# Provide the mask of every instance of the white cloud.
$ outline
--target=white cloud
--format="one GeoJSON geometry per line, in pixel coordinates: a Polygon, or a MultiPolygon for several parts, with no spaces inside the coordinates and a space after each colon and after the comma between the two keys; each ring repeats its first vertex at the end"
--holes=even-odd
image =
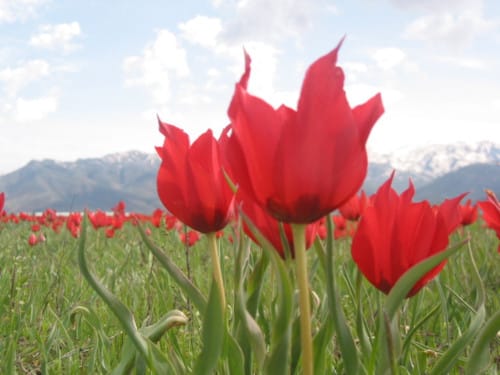
{"type": "Polygon", "coordinates": [[[453,65],[459,67],[468,69],[481,70],[486,68],[487,66],[486,62],[480,59],[474,58],[466,58],[446,56],[447,57],[441,57],[437,60],[444,63],[453,65]]]}
{"type": "Polygon", "coordinates": [[[200,45],[207,48],[215,46],[217,38],[222,29],[222,24],[220,19],[203,16],[198,15],[184,23],[179,24],[179,28],[182,32],[182,36],[191,43],[200,45]]]}
{"type": "Polygon", "coordinates": [[[0,23],[10,23],[18,21],[23,21],[31,17],[35,16],[38,10],[47,0],[0,0],[0,23]]]}
{"type": "Polygon", "coordinates": [[[486,19],[482,13],[480,8],[463,9],[457,10],[451,7],[454,11],[445,10],[438,13],[431,13],[418,18],[406,27],[403,36],[409,39],[427,41],[440,46],[444,45],[456,49],[460,49],[472,42],[477,36],[493,29],[498,25],[494,22],[486,19]]]}
{"type": "Polygon", "coordinates": [[[16,101],[14,111],[14,119],[19,122],[28,122],[40,120],[44,118],[51,113],[56,112],[58,105],[58,97],[51,95],[47,96],[34,99],[28,99],[18,98],[16,101]]]}
{"type": "Polygon", "coordinates": [[[168,30],[163,29],[158,31],[155,40],[147,44],[141,56],[132,56],[125,58],[123,65],[123,69],[126,75],[125,82],[126,86],[142,86],[149,90],[156,105],[165,105],[170,99],[172,78],[189,76],[189,70],[186,57],[186,52],[179,44],[176,36],[168,30]]]}
{"type": "Polygon", "coordinates": [[[451,9],[455,9],[457,10],[475,8],[482,6],[482,0],[442,0],[438,1],[434,0],[421,0],[417,1],[413,0],[391,0],[391,2],[400,7],[406,9],[412,9],[421,10],[432,13],[445,11],[451,9]]]}
{"type": "Polygon", "coordinates": [[[376,50],[372,55],[372,57],[375,61],[378,66],[379,67],[385,70],[391,69],[395,67],[405,61],[406,55],[401,49],[393,47],[387,47],[385,48],[381,48],[376,50]]]}
{"type": "Polygon", "coordinates": [[[263,41],[276,40],[289,36],[296,37],[309,28],[312,23],[311,15],[315,6],[314,1],[298,0],[277,0],[273,1],[265,0],[241,0],[237,2],[236,15],[234,19],[223,32],[224,40],[232,42],[246,40],[259,40],[263,41]]]}
{"type": "Polygon", "coordinates": [[[73,22],[69,23],[65,23],[53,25],[43,25],[39,28],[39,32],[31,37],[30,44],[36,47],[52,49],[61,48],[66,52],[68,52],[78,48],[77,44],[73,43],[74,38],[81,35],[81,29],[78,22],[73,22]]]}
{"type": "Polygon", "coordinates": [[[40,79],[50,74],[50,65],[44,60],[31,60],[16,68],[7,68],[0,71],[0,81],[5,82],[5,89],[8,95],[14,96],[23,88],[32,82],[40,79]]]}

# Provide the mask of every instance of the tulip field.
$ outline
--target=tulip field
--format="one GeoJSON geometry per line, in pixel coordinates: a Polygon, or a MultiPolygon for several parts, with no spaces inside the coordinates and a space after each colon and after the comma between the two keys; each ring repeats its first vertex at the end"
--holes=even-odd
{"type": "Polygon", "coordinates": [[[306,72],[296,110],[283,105],[276,109],[247,91],[252,59],[245,53],[245,66],[227,110],[230,122],[217,140],[210,129],[191,142],[186,131],[158,118],[159,130],[165,141],[156,150],[161,160],[155,189],[163,206],[150,213],[127,213],[126,202],[120,201],[109,211],[59,213],[49,208],[38,215],[8,212],[8,196],[0,191],[0,374],[228,374],[232,375],[331,374],[364,375],[430,374],[499,374],[500,368],[500,200],[486,185],[483,199],[476,202],[467,201],[467,192],[436,202],[414,200],[416,189],[411,180],[401,193],[391,187],[396,171],[371,195],[362,190],[368,167],[366,144],[370,131],[384,111],[381,93],[352,108],[344,91],[344,72],[336,63],[342,40],[335,49],[312,63],[306,72]]]}
{"type": "MultiPolygon", "coordinates": [[[[77,259],[81,238],[74,235],[71,216],[54,214],[34,217],[27,215],[5,215],[0,228],[0,285],[2,292],[0,331],[0,373],[5,374],[106,374],[118,369],[124,358],[123,350],[128,337],[116,317],[81,275],[77,259]],[[30,246],[29,239],[31,233],[45,236],[43,241],[30,246]],[[53,231],[54,223],[64,219],[60,230],[53,231]]],[[[500,310],[500,257],[496,249],[498,242],[493,231],[486,229],[481,221],[459,229],[452,236],[451,243],[458,243],[470,235],[470,242],[452,256],[443,271],[416,296],[406,300],[402,305],[398,317],[403,357],[401,366],[407,374],[424,373],[436,363],[451,345],[467,331],[477,310],[480,288],[484,288],[486,313],[491,314],[500,310]],[[479,285],[474,277],[476,266],[483,283],[479,285]]],[[[168,355],[180,373],[191,373],[197,358],[203,350],[203,340],[200,334],[203,324],[202,316],[191,301],[144,243],[139,229],[132,220],[126,220],[111,238],[108,228],[112,228],[113,215],[89,213],[93,220],[98,216],[103,227],[88,225],[85,245],[87,260],[92,271],[109,290],[132,311],[139,328],[151,325],[170,312],[179,311],[186,320],[181,319],[164,333],[157,342],[158,348],[168,355]]],[[[238,229],[234,224],[219,234],[220,254],[228,305],[235,309],[238,302],[235,272],[241,265],[241,252],[245,253],[246,280],[243,284],[248,306],[252,306],[266,345],[270,344],[275,327],[273,306],[279,293],[276,282],[279,277],[271,265],[265,251],[247,239],[237,244],[238,229]],[[254,307],[257,289],[261,303],[254,307]]],[[[153,216],[142,215],[141,227],[150,240],[159,246],[204,295],[208,295],[211,277],[210,256],[207,250],[207,239],[189,231],[173,218],[157,211],[153,216]]],[[[357,327],[362,321],[369,343],[376,328],[378,308],[386,297],[362,279],[350,255],[351,238],[338,232],[340,236],[334,244],[335,279],[340,291],[339,300],[345,313],[348,326],[357,327]]],[[[328,313],[325,283],[326,276],[319,257],[326,242],[318,236],[308,253],[312,299],[313,330],[321,333],[328,313]]],[[[330,331],[320,348],[323,373],[344,373],[338,340],[330,331]]],[[[487,374],[500,370],[500,338],[498,334],[488,345],[487,374]]],[[[473,339],[458,355],[449,373],[462,373],[472,349],[473,339]]],[[[227,362],[232,354],[221,355],[218,373],[230,373],[227,362]]],[[[237,324],[236,311],[229,311],[228,328],[235,331],[237,324]]],[[[298,335],[298,316],[292,316],[291,340],[298,335]]],[[[355,345],[363,352],[362,337],[355,345]]],[[[295,343],[289,350],[296,353],[298,349],[295,343]]],[[[289,361],[297,362],[295,354],[289,361]]]]}

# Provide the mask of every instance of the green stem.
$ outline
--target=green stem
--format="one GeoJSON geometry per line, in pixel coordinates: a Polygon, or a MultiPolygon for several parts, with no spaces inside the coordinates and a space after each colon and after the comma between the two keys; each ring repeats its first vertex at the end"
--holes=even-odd
{"type": "Polygon", "coordinates": [[[303,375],[313,375],[313,350],[312,341],[311,318],[309,295],[309,287],[307,266],[306,247],[305,238],[306,228],[306,224],[291,224],[292,228],[295,254],[296,276],[298,284],[299,292],[300,324],[303,375]]]}
{"type": "Polygon", "coordinates": [[[224,284],[222,274],[220,263],[218,248],[216,236],[215,232],[211,233],[208,233],[207,236],[211,253],[212,264],[213,272],[213,276],[214,280],[217,285],[220,294],[220,298],[222,305],[222,311],[225,311],[226,304],[224,284]]]}

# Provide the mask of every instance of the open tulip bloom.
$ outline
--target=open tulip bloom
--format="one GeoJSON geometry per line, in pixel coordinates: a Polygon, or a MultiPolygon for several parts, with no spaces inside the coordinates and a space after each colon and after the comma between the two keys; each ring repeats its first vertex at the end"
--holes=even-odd
{"type": "Polygon", "coordinates": [[[160,200],[169,211],[185,224],[202,233],[216,232],[224,228],[228,222],[232,213],[234,195],[226,181],[221,167],[219,146],[210,129],[203,134],[191,145],[187,134],[182,130],[174,126],[158,120],[161,133],[166,137],[162,147],[157,147],[157,151],[162,161],[157,178],[157,189],[160,200]]]}
{"type": "MultiPolygon", "coordinates": [[[[365,209],[352,243],[352,257],[365,277],[377,288],[383,292],[388,293],[404,273],[419,262],[447,248],[449,235],[455,228],[448,223],[455,219],[449,217],[453,211],[450,206],[450,201],[454,204],[457,212],[461,196],[447,202],[445,209],[438,206],[435,210],[427,201],[419,202],[412,202],[415,190],[411,181],[409,188],[399,196],[391,187],[394,174],[383,184],[371,199],[369,204],[365,209]]],[[[421,278],[408,293],[408,297],[412,296],[440,272],[445,264],[444,260],[440,265],[436,267],[421,278]]]]}
{"type": "MultiPolygon", "coordinates": [[[[245,84],[238,83],[228,112],[231,122],[231,132],[226,150],[228,159],[232,166],[238,186],[252,195],[254,200],[279,221],[295,223],[312,223],[341,205],[359,190],[367,173],[367,157],[365,145],[372,127],[384,111],[380,94],[376,95],[365,103],[351,109],[343,89],[344,73],[336,64],[340,43],[335,49],[312,64],[305,75],[296,111],[283,105],[275,109],[263,100],[248,93],[245,84]]],[[[247,79],[250,72],[249,58],[247,59],[246,72],[247,79]]]]}

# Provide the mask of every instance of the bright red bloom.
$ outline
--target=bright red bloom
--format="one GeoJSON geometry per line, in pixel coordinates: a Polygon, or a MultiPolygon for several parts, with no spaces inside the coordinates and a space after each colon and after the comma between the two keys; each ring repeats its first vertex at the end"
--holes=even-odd
{"type": "Polygon", "coordinates": [[[192,230],[188,230],[187,232],[181,231],[178,232],[179,237],[180,241],[190,247],[194,246],[196,243],[200,238],[200,233],[196,231],[192,230]]]}
{"type": "Polygon", "coordinates": [[[162,160],[157,179],[157,188],[160,200],[169,211],[185,224],[203,233],[215,232],[224,228],[229,221],[232,211],[234,196],[224,176],[221,165],[221,159],[219,145],[209,130],[203,134],[191,145],[187,134],[178,127],[159,121],[160,131],[165,137],[163,147],[157,147],[157,151],[162,160]]]}
{"type": "Polygon", "coordinates": [[[99,228],[111,226],[113,223],[113,217],[109,216],[104,212],[100,210],[97,210],[93,212],[89,211],[88,210],[87,215],[94,229],[99,229],[99,228]]]}
{"type": "Polygon", "coordinates": [[[35,233],[31,233],[28,239],[28,243],[30,246],[34,246],[38,243],[38,239],[36,234],[35,233]]]}
{"type": "Polygon", "coordinates": [[[69,214],[66,220],[66,226],[69,231],[74,238],[78,238],[80,234],[82,218],[81,214],[79,212],[75,212],[69,214]]]}
{"type": "Polygon", "coordinates": [[[159,228],[160,227],[163,216],[163,211],[160,209],[155,209],[152,215],[151,216],[151,223],[157,228],[159,228]]]}
{"type": "Polygon", "coordinates": [[[461,224],[462,216],[460,208],[460,202],[468,193],[463,193],[458,196],[454,198],[444,200],[441,204],[434,207],[435,209],[440,211],[443,216],[448,227],[450,233],[456,230],[461,224]]]}
{"type": "Polygon", "coordinates": [[[3,193],[0,193],[0,214],[3,210],[5,199],[5,193],[1,192],[3,193]]]}
{"type": "Polygon", "coordinates": [[[477,204],[471,205],[471,201],[472,200],[468,199],[465,205],[461,205],[460,207],[461,217],[461,225],[464,226],[470,225],[474,223],[477,219],[478,215],[478,208],[477,204]]]}
{"type": "Polygon", "coordinates": [[[357,227],[357,222],[351,221],[346,220],[345,216],[337,215],[332,216],[334,224],[334,238],[337,239],[351,237],[353,237],[357,227]]]}
{"type": "MultiPolygon", "coordinates": [[[[428,201],[418,202],[412,202],[415,190],[410,181],[410,187],[399,196],[391,187],[394,174],[386,181],[372,198],[371,203],[365,210],[353,239],[352,248],[352,255],[360,270],[373,285],[384,293],[388,293],[403,274],[409,269],[421,261],[445,249],[448,244],[448,237],[452,230],[448,224],[441,207],[433,208],[428,201]]],[[[439,273],[446,263],[442,262],[418,281],[408,294],[408,298],[415,294],[428,282],[439,273]]],[[[456,206],[460,201],[454,199],[456,206]]]]}
{"type": "Polygon", "coordinates": [[[306,73],[296,111],[283,105],[276,110],[263,100],[248,93],[245,86],[250,72],[249,58],[247,58],[245,74],[237,85],[228,112],[231,122],[231,132],[225,148],[226,156],[234,173],[235,182],[272,216],[281,221],[295,223],[312,223],[340,206],[359,190],[367,173],[367,157],[365,145],[373,125],[384,111],[380,95],[376,95],[364,104],[351,109],[343,89],[344,73],[336,64],[340,43],[335,49],[312,64],[306,73]]]}
{"type": "MultiPolygon", "coordinates": [[[[493,191],[489,190],[486,191],[487,197],[487,201],[479,201],[478,204],[481,209],[483,213],[482,218],[486,222],[487,226],[495,231],[498,239],[500,240],[500,203],[493,191]]],[[[497,251],[500,253],[500,244],[497,251]]]]}
{"type": "Polygon", "coordinates": [[[341,206],[339,208],[340,213],[346,220],[355,221],[359,220],[365,208],[368,203],[368,198],[363,190],[359,195],[357,194],[354,195],[347,201],[341,206]]]}

